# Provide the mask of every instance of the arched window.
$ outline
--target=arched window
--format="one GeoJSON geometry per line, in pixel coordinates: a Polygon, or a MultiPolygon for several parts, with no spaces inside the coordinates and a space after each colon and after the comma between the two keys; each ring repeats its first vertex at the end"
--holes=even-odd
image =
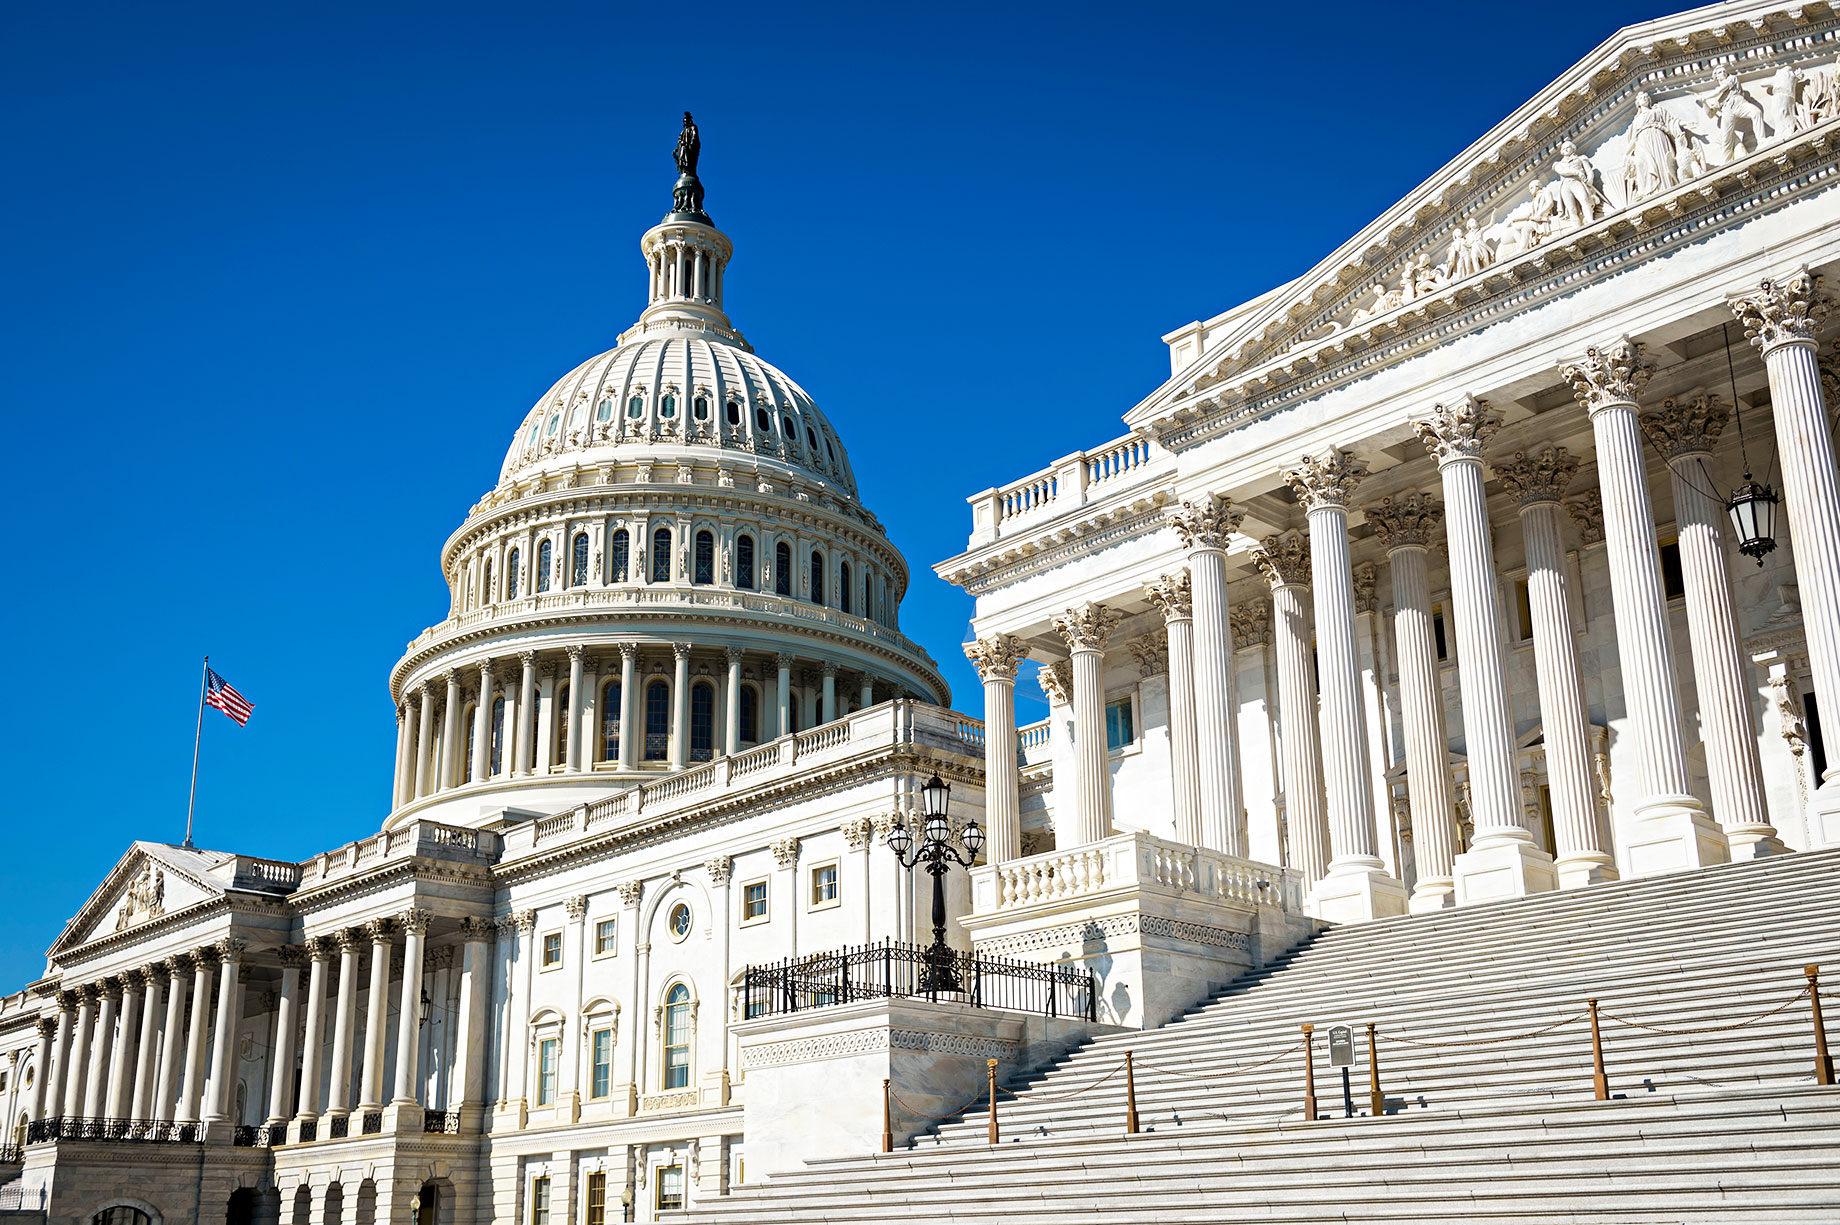
{"type": "Polygon", "coordinates": [[[729,426],[737,428],[741,423],[742,406],[738,401],[727,401],[725,412],[726,421],[729,426]]]}
{"type": "Polygon", "coordinates": [[[699,421],[707,420],[710,414],[709,400],[706,396],[698,395],[693,402],[693,417],[699,421]]]}
{"type": "Polygon", "coordinates": [[[670,701],[669,686],[662,680],[655,680],[647,687],[646,696],[644,761],[662,761],[667,760],[670,722],[670,701]]]}
{"type": "Polygon", "coordinates": [[[665,999],[663,1030],[664,1043],[662,1087],[667,1090],[686,1088],[690,1080],[690,992],[685,984],[677,983],[669,991],[665,999]]]}
{"type": "Polygon", "coordinates": [[[552,764],[559,766],[565,764],[567,757],[566,751],[571,729],[571,717],[570,686],[565,683],[558,687],[555,700],[557,704],[556,723],[556,734],[552,746],[552,764]]]}
{"type": "Polygon", "coordinates": [[[520,559],[520,550],[514,547],[510,552],[508,559],[507,572],[507,599],[517,599],[519,593],[520,575],[519,565],[520,559]]]}
{"type": "Polygon", "coordinates": [[[782,431],[788,442],[796,443],[798,436],[797,428],[793,419],[789,414],[783,414],[781,419],[782,431]]]}
{"type": "Polygon", "coordinates": [[[561,420],[561,414],[559,411],[552,414],[549,418],[544,432],[546,437],[554,436],[557,432],[559,428],[561,420]]]}
{"type": "Polygon", "coordinates": [[[539,544],[535,590],[540,593],[549,590],[551,585],[551,573],[553,561],[553,549],[551,540],[546,539],[539,544]]]}
{"type": "Polygon", "coordinates": [[[861,615],[867,619],[873,619],[874,615],[872,595],[873,591],[871,574],[865,573],[863,577],[862,590],[862,607],[861,615]]]}
{"type": "Polygon", "coordinates": [[[653,552],[651,560],[651,581],[655,583],[665,583],[671,580],[671,562],[672,534],[669,528],[657,528],[653,535],[653,552]]]}
{"type": "Polygon", "coordinates": [[[611,566],[610,573],[611,581],[622,582],[627,581],[630,550],[630,536],[626,528],[616,529],[613,535],[611,545],[611,566]]]}
{"type": "Polygon", "coordinates": [[[627,413],[629,419],[638,419],[644,415],[644,400],[642,394],[634,394],[628,400],[627,413]]]}
{"type": "Polygon", "coordinates": [[[694,539],[694,551],[692,580],[695,585],[708,585],[714,582],[715,559],[714,536],[709,530],[702,530],[697,533],[694,539]]]}
{"type": "Polygon", "coordinates": [[[469,780],[471,775],[471,764],[474,759],[476,743],[476,703],[467,703],[464,708],[463,715],[465,731],[465,741],[464,754],[459,772],[462,782],[469,780]]]}
{"type": "Polygon", "coordinates": [[[824,569],[824,559],[820,551],[814,549],[810,556],[810,571],[809,598],[812,603],[821,605],[825,603],[825,595],[826,589],[824,569]]]}
{"type": "Polygon", "coordinates": [[[150,1225],[151,1219],[147,1213],[130,1205],[116,1205],[100,1211],[92,1217],[91,1225],[150,1225]]]}
{"type": "Polygon", "coordinates": [[[744,743],[750,744],[758,742],[758,692],[753,686],[744,685],[739,692],[739,722],[738,737],[744,743]]]}
{"type": "Polygon", "coordinates": [[[660,399],[659,416],[663,419],[671,419],[675,417],[677,409],[677,398],[675,393],[668,392],[660,399]]]}
{"type": "Polygon", "coordinates": [[[841,611],[847,614],[852,613],[852,571],[848,562],[841,562],[839,570],[839,594],[841,611]]]}
{"type": "Polygon", "coordinates": [[[619,751],[622,687],[621,680],[610,680],[602,687],[601,716],[602,760],[612,762],[619,761],[619,751]]]}
{"type": "Polygon", "coordinates": [[[737,537],[735,549],[735,584],[737,588],[745,590],[755,590],[755,550],[754,541],[751,535],[744,534],[737,537]]]}
{"type": "Polygon", "coordinates": [[[605,422],[611,419],[613,412],[613,403],[611,398],[604,398],[597,404],[596,417],[597,422],[605,422]]]}
{"type": "Polygon", "coordinates": [[[493,700],[491,718],[490,773],[495,777],[503,771],[504,742],[506,701],[501,695],[493,700]]]}
{"type": "Polygon", "coordinates": [[[807,426],[805,431],[808,445],[815,453],[818,447],[818,442],[816,434],[810,425],[807,426]]]}
{"type": "Polygon", "coordinates": [[[757,429],[763,433],[771,433],[772,423],[768,410],[763,406],[757,406],[756,411],[756,419],[757,429]]]}
{"type": "Polygon", "coordinates": [[[690,761],[708,761],[713,759],[715,704],[715,690],[713,685],[707,682],[699,682],[692,686],[690,709],[690,761]]]}
{"type": "Polygon", "coordinates": [[[489,603],[495,602],[496,596],[493,584],[494,574],[493,561],[488,557],[484,562],[482,582],[481,586],[484,602],[489,603]]]}
{"type": "Polygon", "coordinates": [[[775,574],[774,583],[776,595],[789,597],[792,593],[792,556],[790,546],[784,541],[777,543],[775,547],[775,574]]]}
{"type": "Polygon", "coordinates": [[[589,555],[589,539],[587,533],[577,533],[574,540],[571,563],[571,585],[577,587],[586,586],[588,579],[589,555]]]}

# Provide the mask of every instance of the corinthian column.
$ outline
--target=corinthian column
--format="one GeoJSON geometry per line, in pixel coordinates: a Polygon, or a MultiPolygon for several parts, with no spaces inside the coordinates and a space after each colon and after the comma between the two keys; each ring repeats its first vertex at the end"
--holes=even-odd
{"type": "Polygon", "coordinates": [[[399,807],[409,800],[413,775],[412,755],[413,751],[413,733],[405,703],[398,703],[396,707],[396,717],[398,728],[398,738],[392,797],[392,807],[399,807]]]}
{"type": "Polygon", "coordinates": [[[463,740],[462,718],[462,693],[458,668],[448,668],[442,673],[445,686],[442,725],[442,750],[439,774],[435,781],[434,790],[444,790],[460,784],[466,780],[466,766],[461,760],[463,740]]]}
{"type": "Polygon", "coordinates": [[[538,711],[536,701],[537,673],[537,651],[521,651],[518,656],[521,666],[521,677],[517,705],[517,722],[515,739],[514,760],[508,773],[512,776],[522,776],[531,773],[534,753],[535,731],[538,711]]]}
{"type": "Polygon", "coordinates": [[[383,1103],[383,1065],[386,1053],[386,1039],[388,1023],[388,986],[391,966],[393,939],[390,919],[376,919],[365,925],[371,944],[370,968],[358,1112],[363,1113],[379,1110],[383,1103]]]}
{"type": "Polygon", "coordinates": [[[435,788],[435,781],[431,773],[433,760],[436,755],[433,740],[433,725],[434,707],[432,686],[424,681],[416,690],[418,712],[418,726],[414,767],[414,797],[420,798],[430,794],[435,788]]]}
{"type": "Polygon", "coordinates": [[[1323,762],[1332,853],[1327,875],[1312,896],[1317,917],[1337,921],[1359,921],[1404,913],[1407,899],[1403,885],[1388,873],[1378,853],[1366,719],[1361,699],[1359,658],[1355,632],[1355,599],[1348,536],[1348,503],[1353,490],[1366,474],[1366,466],[1349,451],[1333,451],[1321,456],[1304,456],[1297,468],[1283,474],[1307,512],[1314,588],[1323,762]]]}
{"type": "Polygon", "coordinates": [[[1313,675],[1310,615],[1311,552],[1308,539],[1296,531],[1267,537],[1251,558],[1270,583],[1273,593],[1273,645],[1276,664],[1282,748],[1281,770],[1289,842],[1287,862],[1303,872],[1305,892],[1312,890],[1328,871],[1329,836],[1324,805],[1316,690],[1313,675]]]}
{"type": "Polygon", "coordinates": [[[494,664],[491,659],[479,661],[479,697],[474,714],[472,759],[468,764],[470,782],[479,783],[487,781],[491,775],[491,714],[495,699],[493,679],[494,664]]]}
{"type": "Polygon", "coordinates": [[[1416,434],[1438,461],[1446,506],[1446,531],[1460,664],[1458,671],[1470,784],[1473,836],[1471,849],[1455,858],[1454,873],[1458,904],[1552,890],[1557,884],[1552,857],[1538,849],[1523,822],[1517,756],[1505,677],[1505,648],[1501,635],[1491,532],[1488,519],[1482,460],[1483,447],[1501,423],[1500,415],[1483,402],[1466,395],[1449,405],[1435,406],[1430,417],[1413,423],[1416,434]]]}
{"type": "MultiPolygon", "coordinates": [[[[1790,529],[1791,544],[1813,683],[1821,713],[1840,712],[1840,481],[1823,398],[1814,337],[1833,304],[1820,290],[1820,279],[1803,267],[1778,281],[1765,281],[1757,292],[1735,298],[1730,305],[1762,356],[1767,372],[1790,529]]],[[[1812,797],[1808,819],[1811,848],[1840,845],[1840,753],[1829,752],[1827,773],[1812,797]]]]}
{"type": "Polygon", "coordinates": [[[1416,914],[1447,908],[1455,902],[1454,868],[1457,840],[1446,727],[1430,597],[1428,551],[1444,515],[1441,505],[1420,493],[1409,493],[1366,508],[1366,518],[1386,551],[1393,584],[1395,652],[1397,660],[1415,874],[1409,909],[1416,914]]]}
{"type": "MultiPolygon", "coordinates": [[[[1186,571],[1171,575],[1164,575],[1148,587],[1148,596],[1165,618],[1166,624],[1174,823],[1178,840],[1197,846],[1202,845],[1203,825],[1200,815],[1198,749],[1193,653],[1191,577],[1186,571]]],[[[1229,735],[1229,743],[1237,738],[1229,735]]]]}
{"type": "Polygon", "coordinates": [[[1066,642],[1072,658],[1075,771],[1069,845],[1083,845],[1099,841],[1111,834],[1111,797],[1104,709],[1103,658],[1106,642],[1123,617],[1118,611],[1088,602],[1054,618],[1054,626],[1066,642]]]}
{"type": "Polygon", "coordinates": [[[1555,868],[1560,889],[1617,879],[1615,863],[1599,812],[1598,796],[1592,781],[1591,751],[1576,638],[1566,587],[1560,501],[1580,464],[1563,448],[1546,447],[1531,455],[1517,450],[1510,461],[1493,465],[1507,491],[1518,499],[1526,561],[1542,731],[1557,843],[1555,868]]]}
{"type": "MultiPolygon", "coordinates": [[[[1233,644],[1226,581],[1226,549],[1242,518],[1225,497],[1213,496],[1182,504],[1166,514],[1188,552],[1193,622],[1193,720],[1195,731],[1194,804],[1201,833],[1198,844],[1242,858],[1247,854],[1246,827],[1232,680],[1233,644]]],[[[1171,665],[1172,703],[1177,678],[1171,665]]]]}
{"type": "Polygon", "coordinates": [[[1658,545],[1643,463],[1636,397],[1652,373],[1653,364],[1642,358],[1639,345],[1623,337],[1565,367],[1561,374],[1590,413],[1595,440],[1624,701],[1636,733],[1638,797],[1625,860],[1632,875],[1639,876],[1722,862],[1729,858],[1725,838],[1689,790],[1678,693],[1659,566],[1658,545]]]}
{"type": "Polygon", "coordinates": [[[586,742],[583,725],[583,713],[586,708],[584,700],[584,677],[585,647],[572,643],[566,649],[569,662],[569,695],[566,708],[567,732],[563,749],[565,768],[572,773],[583,769],[585,756],[582,747],[586,742]]]}
{"type": "Polygon", "coordinates": [[[306,939],[304,947],[309,966],[301,1052],[300,1091],[295,1119],[302,1121],[317,1118],[320,1111],[320,1062],[325,1033],[326,977],[333,942],[325,937],[315,936],[306,939]]]}
{"type": "Polygon", "coordinates": [[[1785,850],[1769,820],[1765,802],[1752,688],[1746,676],[1723,537],[1724,502],[1714,494],[1709,462],[1716,441],[1731,413],[1716,395],[1701,395],[1685,401],[1670,399],[1638,418],[1646,437],[1668,461],[1677,521],[1701,738],[1705,744],[1713,815],[1725,831],[1732,859],[1748,860],[1785,850]]]}
{"type": "Polygon", "coordinates": [[[418,1087],[418,1068],[424,939],[433,914],[425,909],[411,908],[400,915],[397,921],[405,935],[405,958],[399,1005],[395,1087],[391,1102],[392,1107],[415,1106],[418,1087]]]}
{"type": "Polygon", "coordinates": [[[1020,857],[1020,805],[1014,698],[1014,683],[1018,664],[1028,656],[1028,646],[1016,637],[1000,634],[965,645],[965,653],[983,681],[984,699],[988,863],[994,865],[1020,857]]]}
{"type": "MultiPolygon", "coordinates": [[[[232,1087],[237,1068],[234,1050],[237,1043],[237,1027],[240,1020],[237,1009],[239,972],[247,941],[237,938],[227,938],[217,943],[213,951],[221,963],[210,1069],[209,1089],[210,1097],[202,1116],[206,1123],[228,1120],[235,1102],[232,1087]]],[[[229,1120],[232,1127],[238,1120],[229,1120]]]]}

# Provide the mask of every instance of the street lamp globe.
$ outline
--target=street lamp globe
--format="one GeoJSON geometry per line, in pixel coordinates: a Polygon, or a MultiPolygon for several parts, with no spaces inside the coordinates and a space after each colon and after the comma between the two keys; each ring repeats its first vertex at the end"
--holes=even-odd
{"type": "Polygon", "coordinates": [[[905,824],[897,822],[888,833],[886,843],[898,856],[904,859],[912,847],[912,836],[905,824]]]}
{"type": "Polygon", "coordinates": [[[961,833],[961,839],[974,860],[981,851],[985,842],[985,835],[977,821],[973,819],[967,822],[961,833]]]}
{"type": "Polygon", "coordinates": [[[1737,547],[1740,552],[1755,559],[1761,567],[1764,557],[1776,548],[1775,521],[1778,499],[1772,487],[1752,481],[1747,471],[1745,482],[1730,495],[1727,507],[1737,538],[1737,547]]]}
{"type": "Polygon", "coordinates": [[[936,771],[922,789],[923,813],[927,818],[944,817],[947,811],[950,790],[950,786],[942,781],[936,771]]]}

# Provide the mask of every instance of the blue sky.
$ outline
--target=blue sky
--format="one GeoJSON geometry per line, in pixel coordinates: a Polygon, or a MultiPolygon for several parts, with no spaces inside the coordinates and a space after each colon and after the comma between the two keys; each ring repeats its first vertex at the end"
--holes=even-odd
{"type": "Polygon", "coordinates": [[[555,377],[612,342],[644,305],[637,237],[667,209],[679,112],[697,112],[709,212],[736,242],[727,307],[758,350],[810,390],[847,442],[862,490],[914,570],[902,625],[944,665],[961,709],[982,710],[974,676],[959,654],[972,604],[929,569],[965,546],[968,495],[1120,434],[1120,417],[1168,373],[1161,333],[1225,309],[1307,268],[1620,26],[1670,12],[1668,5],[1560,0],[1526,15],[1443,1],[1416,5],[953,5],[8,5],[0,15],[0,285],[9,508],[21,525],[2,617],[14,669],[0,730],[11,757],[0,990],[37,978],[46,946],[132,839],[182,836],[201,654],[258,704],[246,730],[207,711],[198,810],[200,844],[294,859],[375,831],[386,812],[395,738],[385,675],[407,641],[446,611],[438,546],[494,480],[512,429],[555,377]]]}

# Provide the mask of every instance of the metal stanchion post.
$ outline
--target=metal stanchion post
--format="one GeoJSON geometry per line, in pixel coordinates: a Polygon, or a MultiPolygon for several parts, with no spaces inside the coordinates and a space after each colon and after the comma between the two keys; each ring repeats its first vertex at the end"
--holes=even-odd
{"type": "Polygon", "coordinates": [[[987,1088],[989,1100],[988,1123],[988,1143],[992,1145],[999,1143],[999,1131],[997,1111],[997,1096],[996,1073],[998,1061],[993,1058],[987,1060],[987,1088]]]}
{"type": "Polygon", "coordinates": [[[892,1153],[891,1090],[889,1078],[883,1078],[883,1112],[882,1153],[892,1153]]]}
{"type": "Polygon", "coordinates": [[[1139,1131],[1134,1088],[1133,1052],[1127,1051],[1124,1056],[1124,1063],[1126,1098],[1126,1134],[1135,1134],[1139,1131]]]}
{"type": "Polygon", "coordinates": [[[1833,1064],[1827,1045],[1819,988],[1819,967],[1815,965],[1804,966],[1812,1012],[1816,1054],[1815,1069],[1816,1084],[1829,1087],[1834,1084],[1833,1064]]]}
{"type": "Polygon", "coordinates": [[[1313,1048],[1313,1036],[1314,1026],[1309,1023],[1303,1023],[1300,1028],[1304,1037],[1305,1071],[1304,1116],[1306,1121],[1315,1121],[1318,1117],[1317,1106],[1314,1087],[1313,1048]]]}
{"type": "Polygon", "coordinates": [[[1602,1047],[1598,1011],[1598,1002],[1595,998],[1587,999],[1591,1034],[1593,1073],[1593,1081],[1595,1100],[1601,1101],[1608,1100],[1609,1096],[1602,1047]]]}
{"type": "Polygon", "coordinates": [[[1384,1113],[1384,1101],[1378,1076],[1377,1061],[1376,1028],[1374,1023],[1368,1022],[1366,1026],[1369,1057],[1369,1073],[1370,1111],[1371,1117],[1380,1118],[1384,1113]]]}

